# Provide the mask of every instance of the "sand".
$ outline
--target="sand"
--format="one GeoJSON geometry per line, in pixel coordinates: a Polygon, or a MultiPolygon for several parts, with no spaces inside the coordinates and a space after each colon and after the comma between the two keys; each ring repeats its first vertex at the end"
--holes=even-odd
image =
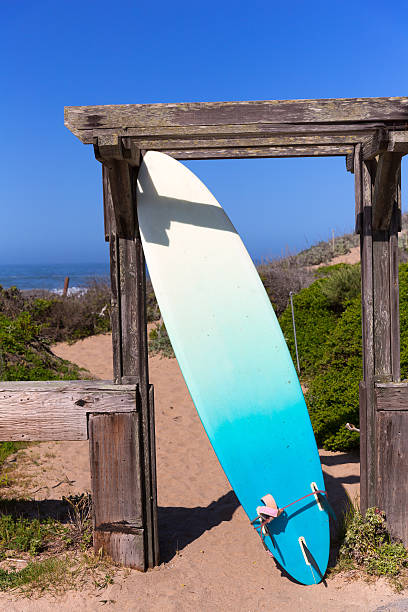
{"type": "MultiPolygon", "coordinates": [[[[117,575],[113,584],[102,590],[95,589],[85,592],[70,591],[56,600],[48,596],[30,600],[0,593],[0,608],[12,612],[60,610],[97,610],[102,606],[109,610],[177,612],[199,610],[210,611],[258,612],[274,610],[285,611],[373,611],[379,608],[386,610],[391,602],[400,602],[398,609],[403,609],[404,595],[397,595],[383,579],[370,583],[354,579],[349,575],[338,575],[317,586],[307,587],[296,584],[284,577],[264,551],[255,532],[250,526],[218,462],[202,427],[175,359],[165,359],[155,356],[149,360],[150,378],[155,387],[159,519],[162,565],[144,574],[136,571],[117,575]]],[[[87,443],[52,442],[37,445],[21,453],[25,471],[29,478],[29,490],[36,499],[57,500],[64,495],[90,490],[87,443]]],[[[359,468],[358,455],[351,453],[333,453],[322,451],[321,455],[327,488],[333,506],[338,510],[345,499],[345,491],[353,498],[359,492],[359,468]]],[[[108,379],[112,377],[111,335],[107,334],[80,341],[73,345],[60,344],[54,347],[54,353],[86,368],[99,378],[108,379]]]]}

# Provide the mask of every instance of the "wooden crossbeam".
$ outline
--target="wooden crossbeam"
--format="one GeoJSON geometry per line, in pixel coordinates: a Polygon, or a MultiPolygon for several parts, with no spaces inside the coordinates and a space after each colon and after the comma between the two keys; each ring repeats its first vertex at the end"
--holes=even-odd
{"type": "Polygon", "coordinates": [[[225,148],[185,149],[163,150],[162,152],[180,160],[189,159],[193,160],[208,159],[271,158],[312,157],[341,156],[352,153],[353,149],[353,145],[324,145],[318,146],[314,145],[298,146],[290,145],[292,146],[268,147],[243,147],[235,148],[229,147],[225,148]]]}
{"type": "Polygon", "coordinates": [[[408,98],[401,97],[387,98],[376,98],[291,100],[244,101],[154,104],[139,104],[65,107],[65,124],[75,133],[81,130],[111,128],[129,128],[143,126],[201,126],[264,123],[341,123],[387,121],[408,121],[408,98]]]}
{"type": "Polygon", "coordinates": [[[1,381],[0,386],[0,441],[31,441],[82,440],[88,440],[88,414],[126,413],[138,411],[136,385],[116,385],[109,381],[58,381],[42,382],[1,381]]]}

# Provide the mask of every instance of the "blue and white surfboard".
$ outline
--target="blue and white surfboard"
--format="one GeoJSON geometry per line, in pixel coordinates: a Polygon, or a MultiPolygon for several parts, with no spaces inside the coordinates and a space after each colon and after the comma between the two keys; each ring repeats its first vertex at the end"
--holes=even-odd
{"type": "Polygon", "coordinates": [[[152,151],[145,154],[138,178],[138,215],[144,250],[151,279],[163,318],[184,378],[208,436],[230,483],[250,520],[255,518],[263,496],[271,494],[279,509],[301,498],[264,526],[264,543],[279,563],[293,578],[304,584],[319,582],[326,571],[329,549],[329,525],[325,494],[312,495],[312,489],[324,490],[322,471],[313,432],[300,385],[286,344],[271,304],[257,272],[238,234],[222,208],[202,182],[182,164],[165,154],[152,151]]]}

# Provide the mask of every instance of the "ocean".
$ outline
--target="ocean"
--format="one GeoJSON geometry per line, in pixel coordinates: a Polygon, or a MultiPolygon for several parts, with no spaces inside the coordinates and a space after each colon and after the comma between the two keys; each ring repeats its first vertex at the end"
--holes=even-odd
{"type": "Polygon", "coordinates": [[[92,263],[78,264],[36,264],[0,265],[0,285],[5,288],[14,286],[21,290],[31,290],[38,289],[58,292],[62,292],[65,277],[69,276],[70,282],[69,281],[70,292],[76,292],[84,288],[89,280],[96,278],[105,278],[109,277],[109,263],[92,263]]]}

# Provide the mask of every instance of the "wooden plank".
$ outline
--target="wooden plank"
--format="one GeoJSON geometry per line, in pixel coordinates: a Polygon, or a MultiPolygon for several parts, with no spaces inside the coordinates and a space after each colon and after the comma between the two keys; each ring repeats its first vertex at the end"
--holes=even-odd
{"type": "Polygon", "coordinates": [[[373,296],[373,268],[371,214],[372,210],[372,189],[371,162],[362,162],[362,187],[363,229],[360,239],[361,261],[362,285],[362,315],[363,337],[363,358],[364,380],[373,380],[374,376],[374,349],[373,296]]]}
{"type": "Polygon", "coordinates": [[[151,484],[150,499],[152,522],[152,533],[151,537],[152,545],[152,557],[150,563],[150,567],[157,566],[160,562],[159,538],[158,527],[157,493],[156,453],[155,434],[154,394],[154,390],[153,385],[150,385],[149,390],[149,407],[150,441],[150,459],[149,463],[150,469],[150,478],[151,484]]]}
{"type": "Polygon", "coordinates": [[[328,134],[312,133],[307,135],[275,134],[277,135],[259,134],[248,136],[235,135],[229,136],[200,136],[191,137],[185,134],[181,137],[136,137],[123,139],[128,143],[132,143],[140,149],[162,151],[160,150],[193,149],[206,149],[215,148],[219,149],[228,148],[245,148],[301,146],[320,146],[351,145],[356,144],[362,140],[361,134],[333,133],[328,134]]]}
{"type": "Polygon", "coordinates": [[[120,286],[121,282],[120,267],[120,240],[115,234],[111,234],[109,242],[110,250],[110,267],[111,289],[111,315],[112,337],[113,361],[113,373],[115,382],[119,384],[122,382],[123,367],[122,350],[122,337],[121,314],[121,295],[120,286]]]}
{"type": "Polygon", "coordinates": [[[135,384],[119,385],[109,380],[85,380],[79,379],[77,380],[26,381],[0,381],[0,392],[8,392],[12,393],[21,392],[30,392],[45,393],[52,392],[59,393],[82,392],[86,393],[101,392],[110,392],[114,393],[119,391],[128,392],[135,392],[136,387],[135,384]]]}
{"type": "Polygon", "coordinates": [[[101,550],[116,562],[141,570],[146,569],[143,535],[143,505],[142,498],[139,414],[134,412],[126,414],[90,415],[89,422],[91,477],[94,514],[94,549],[97,554],[101,550]]]}
{"type": "Polygon", "coordinates": [[[353,170],[355,178],[354,187],[355,185],[355,231],[358,235],[361,233],[363,221],[363,207],[362,184],[362,167],[361,144],[357,144],[354,151],[353,158],[353,170]]]}
{"type": "Polygon", "coordinates": [[[374,291],[373,284],[373,246],[371,222],[373,177],[375,170],[372,162],[362,162],[362,181],[363,215],[362,231],[360,235],[361,266],[362,280],[362,320],[363,342],[363,366],[365,389],[365,397],[366,403],[364,428],[360,428],[362,444],[366,451],[366,459],[362,461],[366,466],[366,472],[361,473],[362,482],[367,492],[366,503],[368,507],[376,504],[376,452],[374,378],[374,312],[373,295],[374,291]]]}
{"type": "Polygon", "coordinates": [[[181,126],[268,123],[332,123],[392,121],[408,121],[408,98],[397,97],[393,98],[370,98],[303,100],[279,100],[263,101],[151,104],[88,106],[65,107],[65,125],[72,131],[78,134],[80,130],[149,126],[181,126]]]}
{"type": "Polygon", "coordinates": [[[392,381],[400,381],[400,325],[399,302],[399,259],[398,236],[399,226],[401,222],[401,196],[400,183],[401,173],[401,167],[397,173],[397,185],[396,200],[394,204],[390,227],[389,243],[390,289],[390,316],[391,354],[392,381]]]}
{"type": "Polygon", "coordinates": [[[367,396],[365,384],[363,380],[359,385],[359,416],[360,438],[360,508],[363,513],[365,513],[368,507],[367,472],[367,434],[366,436],[367,428],[367,396]]]}
{"type": "Polygon", "coordinates": [[[204,125],[186,126],[160,126],[142,125],[135,127],[100,128],[80,130],[78,135],[85,144],[95,144],[95,138],[117,138],[119,131],[126,148],[130,148],[130,142],[134,139],[152,139],[157,143],[164,139],[181,139],[244,138],[261,138],[271,136],[278,138],[276,144],[285,144],[279,139],[291,136],[295,138],[306,136],[314,140],[311,144],[317,144],[321,143],[320,137],[332,136],[333,140],[325,144],[337,144],[342,136],[347,139],[343,142],[352,143],[360,142],[371,135],[376,129],[387,126],[382,122],[347,123],[342,124],[318,123],[275,124],[271,123],[204,125]]]}
{"type": "Polygon", "coordinates": [[[139,354],[138,329],[137,322],[139,305],[137,291],[137,266],[135,246],[133,240],[119,239],[119,267],[120,289],[120,316],[122,365],[122,377],[127,376],[135,376],[138,382],[139,354]]]}
{"type": "Polygon", "coordinates": [[[408,412],[408,383],[378,383],[375,385],[376,401],[377,411],[404,411],[408,412]]]}
{"type": "Polygon", "coordinates": [[[377,167],[374,190],[373,203],[373,230],[388,230],[390,226],[391,218],[393,212],[397,189],[397,173],[400,167],[402,154],[385,152],[380,154],[377,167]]]}
{"type": "Polygon", "coordinates": [[[80,381],[53,381],[48,383],[18,382],[2,382],[0,388],[0,437],[1,441],[12,440],[37,441],[60,440],[88,440],[88,415],[92,413],[123,412],[134,412],[136,408],[136,385],[118,386],[111,383],[80,381]]]}
{"type": "Polygon", "coordinates": [[[198,149],[188,149],[162,150],[163,153],[180,160],[187,159],[232,159],[249,158],[312,157],[340,156],[350,154],[353,150],[353,145],[335,145],[331,146],[325,145],[317,146],[308,146],[268,147],[226,148],[220,149],[216,148],[198,149]]]}
{"type": "Polygon", "coordinates": [[[377,461],[378,483],[378,494],[377,505],[385,511],[388,529],[393,537],[403,542],[408,547],[408,411],[378,411],[377,418],[377,440],[378,454],[377,461]]]}
{"type": "Polygon", "coordinates": [[[386,382],[392,380],[391,354],[391,329],[390,306],[390,268],[389,235],[388,231],[373,231],[372,239],[373,251],[373,285],[374,307],[374,350],[375,380],[378,382],[386,382]]]}

